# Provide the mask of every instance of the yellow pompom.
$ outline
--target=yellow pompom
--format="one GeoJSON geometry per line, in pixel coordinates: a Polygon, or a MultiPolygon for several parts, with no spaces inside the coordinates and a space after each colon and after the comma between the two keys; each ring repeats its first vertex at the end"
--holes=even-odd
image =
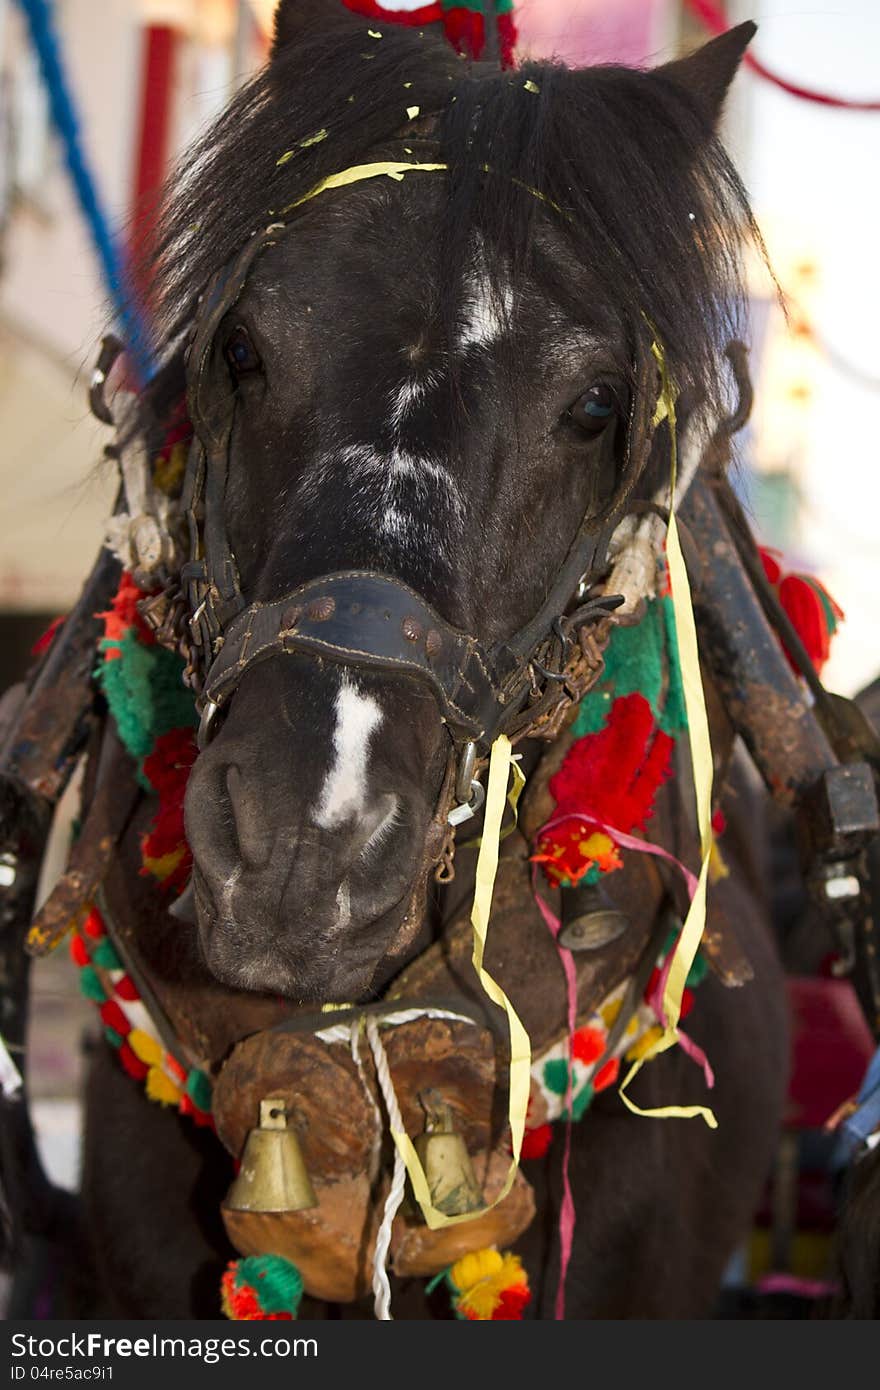
{"type": "Polygon", "coordinates": [[[490,1247],[463,1257],[450,1270],[450,1281],[457,1290],[456,1305],[458,1311],[470,1320],[492,1320],[503,1294],[517,1287],[528,1289],[527,1275],[518,1256],[509,1252],[502,1254],[490,1247]]]}
{"type": "Polygon", "coordinates": [[[709,859],[709,867],[708,871],[710,884],[714,884],[723,879],[729,877],[730,872],[721,850],[717,839],[713,837],[709,859]]]}
{"type": "Polygon", "coordinates": [[[128,1035],[126,1040],[137,1058],[149,1066],[155,1066],[162,1060],[163,1050],[162,1044],[142,1030],[134,1027],[128,1035]]]}
{"type": "Polygon", "coordinates": [[[181,1097],[181,1091],[159,1066],[151,1066],[146,1079],[146,1091],[148,1098],[162,1105],[178,1105],[181,1097]]]}
{"type": "Polygon", "coordinates": [[[664,1030],[658,1025],[649,1029],[626,1053],[626,1061],[636,1061],[642,1059],[663,1036],[664,1030]]]}
{"type": "Polygon", "coordinates": [[[502,1267],[502,1255],[491,1247],[465,1255],[450,1268],[450,1280],[459,1291],[468,1290],[482,1280],[497,1274],[502,1267]]]}
{"type": "Polygon", "coordinates": [[[143,866],[150,874],[161,882],[165,881],[178,867],[186,852],[186,847],[182,845],[176,849],[160,857],[143,856],[143,866]]]}
{"type": "Polygon", "coordinates": [[[607,1029],[611,1028],[619,1015],[622,1005],[622,998],[613,1001],[600,1009],[600,1015],[607,1029]]]}

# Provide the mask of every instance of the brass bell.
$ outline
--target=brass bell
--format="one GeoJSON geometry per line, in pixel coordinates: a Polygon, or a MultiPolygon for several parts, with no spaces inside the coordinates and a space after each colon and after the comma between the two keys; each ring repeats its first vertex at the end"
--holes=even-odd
{"type": "Polygon", "coordinates": [[[271,1097],[260,1102],[259,1127],[249,1132],[239,1171],[229,1190],[224,1205],[234,1211],[269,1212],[303,1211],[318,1205],[296,1135],[288,1128],[285,1100],[271,1097]]]}
{"type": "Polygon", "coordinates": [[[483,1210],[484,1204],[483,1195],[462,1137],[455,1130],[450,1107],[434,1089],[420,1094],[419,1098],[426,1112],[426,1131],[415,1139],[415,1148],[424,1170],[432,1204],[445,1215],[454,1216],[483,1210]]]}
{"type": "Polygon", "coordinates": [[[561,886],[561,929],[558,936],[558,944],[573,952],[597,950],[620,937],[629,928],[629,917],[614,906],[607,893],[600,885],[582,883],[572,886],[561,886]]]}

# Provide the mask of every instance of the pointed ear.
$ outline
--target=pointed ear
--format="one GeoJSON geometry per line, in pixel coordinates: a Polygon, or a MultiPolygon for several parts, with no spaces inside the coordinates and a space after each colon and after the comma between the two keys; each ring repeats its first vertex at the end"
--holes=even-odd
{"type": "Polygon", "coordinates": [[[270,55],[273,59],[283,49],[297,42],[303,33],[321,24],[330,25],[346,18],[354,22],[365,23],[363,17],[352,13],[341,0],[280,0],[275,12],[273,41],[270,55]]]}
{"type": "Polygon", "coordinates": [[[657,75],[669,80],[690,96],[711,129],[718,123],[727,91],[749,43],[758,29],[755,23],[748,21],[738,25],[705,44],[687,57],[665,64],[654,70],[657,75]]]}

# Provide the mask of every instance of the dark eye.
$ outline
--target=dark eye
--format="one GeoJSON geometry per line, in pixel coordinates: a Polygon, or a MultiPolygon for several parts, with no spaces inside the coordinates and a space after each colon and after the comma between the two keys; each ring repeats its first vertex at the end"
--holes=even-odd
{"type": "Polygon", "coordinates": [[[568,412],[569,419],[585,434],[596,435],[600,433],[614,416],[618,403],[617,397],[611,385],[599,382],[593,385],[571,406],[568,412]]]}
{"type": "Polygon", "coordinates": [[[251,373],[259,371],[262,365],[260,357],[246,329],[242,326],[237,326],[226,341],[224,348],[224,356],[231,371],[236,378],[251,373]]]}

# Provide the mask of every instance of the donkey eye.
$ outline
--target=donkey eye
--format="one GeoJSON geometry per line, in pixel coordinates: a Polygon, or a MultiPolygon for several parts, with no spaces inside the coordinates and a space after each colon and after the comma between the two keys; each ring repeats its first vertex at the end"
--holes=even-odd
{"type": "Polygon", "coordinates": [[[567,411],[569,420],[584,433],[591,436],[599,434],[614,416],[618,403],[617,397],[612,387],[606,383],[599,382],[589,387],[567,411]]]}
{"type": "Polygon", "coordinates": [[[260,357],[246,329],[240,325],[235,328],[226,341],[224,348],[224,356],[233,376],[237,378],[260,370],[262,365],[260,357]]]}

